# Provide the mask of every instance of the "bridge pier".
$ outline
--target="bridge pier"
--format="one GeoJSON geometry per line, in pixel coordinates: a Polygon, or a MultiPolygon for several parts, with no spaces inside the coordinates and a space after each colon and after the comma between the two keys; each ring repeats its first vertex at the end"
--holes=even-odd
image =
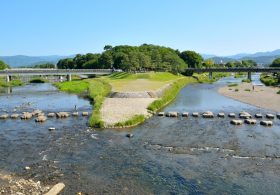
{"type": "Polygon", "coordinates": [[[71,74],[68,74],[67,77],[67,81],[71,81],[72,79],[72,78],[71,74]]]}
{"type": "Polygon", "coordinates": [[[212,81],[213,77],[213,72],[209,72],[209,79],[211,79],[212,81]]]}
{"type": "Polygon", "coordinates": [[[12,76],[10,75],[6,75],[6,82],[8,83],[12,80],[12,76]]]}
{"type": "Polygon", "coordinates": [[[251,72],[248,72],[248,78],[247,76],[248,80],[250,80],[251,82],[252,78],[251,72]]]}

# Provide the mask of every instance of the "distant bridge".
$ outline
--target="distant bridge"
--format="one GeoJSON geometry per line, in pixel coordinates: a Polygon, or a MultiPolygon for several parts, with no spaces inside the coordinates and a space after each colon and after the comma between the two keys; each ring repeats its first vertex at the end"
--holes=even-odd
{"type": "Polygon", "coordinates": [[[10,81],[12,76],[17,76],[36,75],[55,75],[59,76],[66,75],[68,81],[71,81],[71,75],[75,74],[78,75],[103,75],[110,74],[115,71],[111,70],[113,69],[27,69],[24,68],[20,69],[8,69],[0,71],[0,76],[2,75],[7,77],[7,82],[9,82],[10,81]]]}
{"type": "Polygon", "coordinates": [[[196,73],[201,73],[208,72],[209,74],[209,78],[213,79],[212,78],[212,73],[215,72],[230,72],[234,73],[239,72],[247,72],[248,74],[248,79],[252,80],[251,79],[251,74],[255,72],[262,72],[260,73],[267,72],[276,73],[280,72],[280,68],[273,67],[265,68],[253,67],[255,68],[189,68],[185,70],[188,71],[196,73]]]}

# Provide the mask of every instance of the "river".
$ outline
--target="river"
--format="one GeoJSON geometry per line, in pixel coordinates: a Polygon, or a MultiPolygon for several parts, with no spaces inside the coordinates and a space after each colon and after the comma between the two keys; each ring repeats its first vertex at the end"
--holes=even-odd
{"type": "MultiPolygon", "coordinates": [[[[154,116],[143,124],[135,128],[127,130],[113,130],[109,129],[101,130],[87,128],[87,117],[71,118],[61,120],[51,119],[42,124],[37,124],[33,121],[7,120],[0,121],[0,169],[18,174],[23,177],[41,181],[46,184],[54,184],[58,182],[64,182],[66,187],[62,194],[74,194],[80,191],[90,194],[279,194],[280,190],[280,121],[275,118],[273,127],[266,128],[259,125],[253,125],[231,126],[228,118],[221,119],[183,118],[168,118],[154,116]],[[133,133],[134,137],[130,139],[125,136],[128,132],[133,133]],[[48,127],[56,127],[56,131],[49,132],[48,127]],[[24,170],[25,165],[32,168],[28,171],[24,170]]],[[[80,111],[90,111],[92,107],[88,101],[77,96],[59,92],[49,84],[35,84],[13,89],[11,94],[4,93],[0,94],[0,112],[11,111],[16,108],[20,111],[24,110],[41,109],[46,112],[72,111],[76,104],[80,111]]],[[[189,85],[182,90],[174,102],[167,106],[163,111],[186,111],[191,112],[195,111],[232,112],[248,111],[253,114],[259,112],[270,112],[222,96],[217,93],[217,88],[231,82],[240,82],[241,79],[225,78],[213,84],[201,84],[189,85]]]]}

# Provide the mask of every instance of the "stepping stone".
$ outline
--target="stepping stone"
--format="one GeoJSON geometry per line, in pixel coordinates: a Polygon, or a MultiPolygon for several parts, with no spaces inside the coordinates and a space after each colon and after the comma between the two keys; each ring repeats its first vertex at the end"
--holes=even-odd
{"type": "Polygon", "coordinates": [[[260,125],[267,126],[273,126],[273,122],[271,121],[262,121],[261,120],[260,125]]]}
{"type": "Polygon", "coordinates": [[[78,117],[76,116],[79,116],[79,112],[74,112],[73,111],[72,116],[78,117]]]}
{"type": "Polygon", "coordinates": [[[257,113],[256,115],[255,113],[255,118],[263,118],[263,115],[261,113],[257,113]]]}
{"type": "Polygon", "coordinates": [[[258,122],[254,119],[246,119],[245,122],[247,124],[253,125],[257,123],[258,122]]]}
{"type": "Polygon", "coordinates": [[[277,114],[276,116],[279,120],[280,118],[280,114],[277,114]]]}
{"type": "Polygon", "coordinates": [[[193,115],[191,116],[195,117],[199,117],[199,113],[197,112],[195,112],[191,114],[193,115]]]}
{"type": "Polygon", "coordinates": [[[24,112],[22,116],[21,117],[22,120],[27,120],[32,118],[33,117],[32,113],[24,112]]]}
{"type": "Polygon", "coordinates": [[[19,114],[13,114],[9,117],[12,119],[17,119],[19,116],[19,114]]]}
{"type": "Polygon", "coordinates": [[[230,113],[229,112],[228,117],[233,118],[235,118],[236,114],[235,116],[235,113],[230,113]]]}
{"type": "Polygon", "coordinates": [[[135,135],[132,134],[127,134],[126,137],[131,138],[135,135]]]}
{"type": "Polygon", "coordinates": [[[182,117],[188,117],[189,115],[189,113],[187,112],[183,112],[182,115],[182,117]]]}
{"type": "Polygon", "coordinates": [[[178,117],[178,112],[170,112],[166,113],[166,116],[169,117],[178,117]]]}
{"type": "Polygon", "coordinates": [[[243,121],[241,120],[231,120],[231,122],[230,123],[234,125],[242,125],[243,123],[243,121]]]}
{"type": "Polygon", "coordinates": [[[223,113],[218,113],[218,115],[217,116],[221,118],[224,118],[225,116],[225,114],[223,113]]]}
{"type": "Polygon", "coordinates": [[[57,118],[65,118],[69,117],[69,113],[67,112],[59,112],[57,113],[56,114],[57,118]]]}
{"type": "Polygon", "coordinates": [[[274,119],[276,117],[272,114],[266,114],[266,118],[269,119],[274,119]]]}
{"type": "Polygon", "coordinates": [[[239,113],[239,117],[242,119],[248,119],[253,117],[247,112],[246,112],[243,111],[239,113]]]}
{"type": "Polygon", "coordinates": [[[55,113],[49,113],[48,112],[47,117],[55,117],[55,113]]]}
{"type": "Polygon", "coordinates": [[[0,115],[0,119],[6,119],[10,116],[7,114],[2,114],[4,115],[0,115]]]}
{"type": "Polygon", "coordinates": [[[44,122],[48,119],[44,116],[38,116],[35,120],[35,122],[44,122]]]}
{"type": "Polygon", "coordinates": [[[213,112],[209,111],[207,111],[202,114],[203,118],[214,118],[214,116],[213,112]]]}
{"type": "Polygon", "coordinates": [[[159,111],[158,116],[164,116],[166,114],[164,112],[160,112],[159,111]]]}
{"type": "Polygon", "coordinates": [[[82,116],[88,116],[90,114],[87,112],[82,112],[82,116]]]}
{"type": "Polygon", "coordinates": [[[53,131],[57,129],[53,127],[51,127],[47,129],[50,131],[53,131]]]}

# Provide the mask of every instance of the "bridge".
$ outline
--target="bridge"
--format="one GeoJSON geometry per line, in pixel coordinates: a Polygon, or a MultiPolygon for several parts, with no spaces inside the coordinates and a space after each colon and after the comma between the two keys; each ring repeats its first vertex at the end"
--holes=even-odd
{"type": "Polygon", "coordinates": [[[78,75],[103,75],[110,74],[115,71],[111,69],[27,69],[23,68],[21,69],[8,69],[0,71],[0,76],[6,76],[7,83],[8,81],[9,83],[12,77],[13,76],[17,76],[36,75],[46,75],[51,76],[49,75],[61,76],[66,75],[68,81],[71,81],[71,75],[75,74],[78,75]]]}
{"type": "Polygon", "coordinates": [[[209,73],[209,78],[212,79],[212,73],[215,72],[229,72],[233,73],[246,72],[248,73],[248,79],[252,80],[251,79],[251,74],[255,72],[263,73],[266,72],[276,73],[280,72],[280,68],[275,67],[263,68],[258,67],[250,68],[245,68],[241,67],[243,68],[189,68],[185,70],[188,71],[195,73],[202,73],[206,72],[209,73]]]}

